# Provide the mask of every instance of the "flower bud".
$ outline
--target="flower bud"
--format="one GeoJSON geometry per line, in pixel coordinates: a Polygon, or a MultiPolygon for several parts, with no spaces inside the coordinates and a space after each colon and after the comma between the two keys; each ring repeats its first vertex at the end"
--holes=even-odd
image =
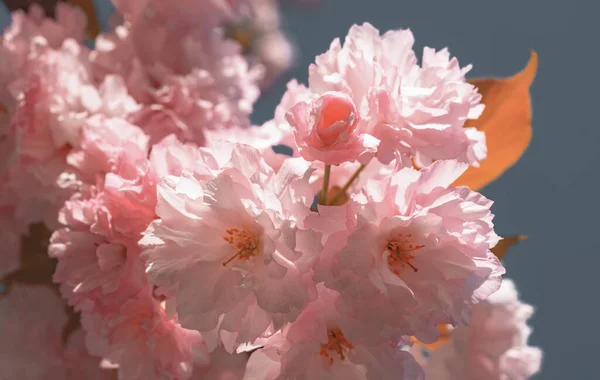
{"type": "Polygon", "coordinates": [[[293,130],[297,148],[302,157],[309,161],[321,161],[328,165],[338,165],[344,162],[352,162],[362,155],[373,150],[371,139],[366,139],[359,132],[358,126],[360,119],[357,108],[351,97],[341,92],[327,92],[308,102],[301,102],[292,107],[287,114],[286,118],[293,130]]]}

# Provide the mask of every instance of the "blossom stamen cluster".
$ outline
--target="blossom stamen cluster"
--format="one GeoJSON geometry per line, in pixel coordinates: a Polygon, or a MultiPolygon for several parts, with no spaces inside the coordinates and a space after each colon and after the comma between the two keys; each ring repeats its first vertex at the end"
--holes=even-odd
{"type": "Polygon", "coordinates": [[[238,251],[235,255],[223,262],[223,266],[227,266],[232,261],[238,258],[241,260],[248,260],[258,255],[260,247],[260,242],[257,236],[247,228],[243,228],[242,230],[235,228],[226,229],[226,235],[223,239],[234,247],[238,251]]]}
{"type": "Polygon", "coordinates": [[[411,252],[416,251],[425,247],[424,245],[420,245],[412,244],[410,239],[413,234],[407,234],[405,239],[402,233],[397,234],[399,240],[388,240],[386,247],[389,253],[388,260],[388,264],[393,273],[400,276],[400,271],[406,266],[410,267],[415,273],[418,272],[418,268],[410,262],[416,258],[411,252]]]}
{"type": "Polygon", "coordinates": [[[346,352],[351,350],[355,347],[349,342],[348,342],[341,330],[338,328],[329,328],[327,332],[328,342],[321,345],[320,355],[328,358],[330,364],[334,364],[334,358],[330,356],[330,352],[334,352],[338,355],[340,360],[346,360],[346,352]]]}

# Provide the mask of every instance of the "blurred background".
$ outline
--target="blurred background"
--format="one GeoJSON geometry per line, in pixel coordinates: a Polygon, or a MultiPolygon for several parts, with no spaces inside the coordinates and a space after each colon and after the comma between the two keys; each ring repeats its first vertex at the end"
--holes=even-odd
{"type": "MultiPolygon", "coordinates": [[[[600,334],[596,327],[600,320],[599,292],[600,263],[599,220],[600,129],[598,114],[600,107],[600,42],[599,5],[591,1],[506,0],[501,2],[466,0],[411,1],[407,0],[324,0],[317,4],[302,4],[289,0],[283,2],[284,28],[298,49],[292,69],[266,90],[256,107],[253,119],[257,124],[271,118],[290,78],[306,83],[308,66],[317,54],[325,52],[333,38],[345,36],[351,24],[369,22],[382,31],[409,27],[415,35],[417,53],[426,45],[439,49],[447,46],[463,67],[471,62],[475,66],[468,77],[504,77],[514,75],[526,65],[531,48],[539,53],[538,74],[531,88],[533,107],[533,139],[528,149],[517,165],[482,191],[495,202],[494,209],[497,232],[503,236],[525,234],[530,237],[511,249],[504,260],[508,276],[516,281],[523,300],[535,306],[537,310],[532,322],[534,329],[530,344],[543,347],[545,355],[542,372],[535,379],[561,380],[569,376],[579,379],[600,379],[596,366],[600,334]]],[[[100,22],[106,29],[113,8],[108,0],[94,0],[100,22]]],[[[6,5],[13,8],[29,1],[7,0],[0,4],[0,24],[3,28],[11,21],[6,5]]]]}

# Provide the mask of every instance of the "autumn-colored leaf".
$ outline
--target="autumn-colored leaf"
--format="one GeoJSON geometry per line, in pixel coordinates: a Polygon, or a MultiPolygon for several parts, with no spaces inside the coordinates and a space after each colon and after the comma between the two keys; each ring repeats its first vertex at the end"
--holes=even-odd
{"type": "Polygon", "coordinates": [[[485,110],[479,119],[467,121],[465,127],[474,127],[486,133],[486,137],[488,152],[486,160],[482,162],[479,168],[471,167],[455,182],[455,186],[467,186],[474,190],[480,189],[490,183],[517,162],[529,144],[532,135],[531,120],[531,104],[529,88],[536,74],[538,61],[537,53],[532,51],[529,63],[521,72],[507,79],[477,79],[468,81],[477,87],[482,95],[485,106],[485,110]]]}
{"type": "Polygon", "coordinates": [[[96,10],[93,4],[92,0],[68,0],[72,5],[79,6],[83,10],[87,17],[87,28],[86,33],[91,39],[95,39],[101,31],[101,30],[98,18],[96,14],[96,10]]]}
{"type": "Polygon", "coordinates": [[[507,237],[503,238],[495,247],[490,250],[500,259],[504,257],[507,252],[509,248],[521,241],[526,239],[528,237],[525,235],[515,235],[517,236],[507,237]]]}
{"type": "Polygon", "coordinates": [[[421,342],[413,336],[410,337],[411,342],[419,344],[426,347],[429,351],[433,351],[446,343],[450,341],[451,337],[450,335],[451,331],[451,326],[447,324],[438,324],[437,327],[439,333],[439,337],[437,341],[428,344],[421,342]]]}

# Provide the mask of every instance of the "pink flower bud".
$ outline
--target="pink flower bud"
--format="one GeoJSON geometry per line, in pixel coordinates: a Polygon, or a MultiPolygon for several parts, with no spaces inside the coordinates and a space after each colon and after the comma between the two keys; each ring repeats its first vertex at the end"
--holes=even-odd
{"type": "Polygon", "coordinates": [[[329,147],[338,143],[342,143],[346,142],[356,135],[356,126],[358,119],[357,110],[351,98],[341,93],[330,92],[322,95],[311,103],[311,116],[314,117],[314,132],[324,146],[329,147]]]}
{"type": "Polygon", "coordinates": [[[330,165],[335,165],[355,160],[366,153],[374,150],[375,142],[359,133],[359,114],[352,98],[342,92],[327,92],[309,102],[301,102],[292,107],[286,115],[287,120],[292,127],[297,148],[302,157],[309,161],[320,161],[330,165]]]}

